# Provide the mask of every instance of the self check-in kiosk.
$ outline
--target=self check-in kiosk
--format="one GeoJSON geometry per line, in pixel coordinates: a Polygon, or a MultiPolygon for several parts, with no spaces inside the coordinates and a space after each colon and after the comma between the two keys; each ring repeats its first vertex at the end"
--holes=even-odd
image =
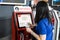
{"type": "Polygon", "coordinates": [[[32,18],[33,20],[32,15],[32,11],[30,7],[28,6],[14,6],[14,11],[12,17],[12,40],[30,40],[31,38],[30,39],[30,34],[26,32],[26,28],[31,26],[28,25],[28,23],[32,24],[33,22],[32,18]]]}

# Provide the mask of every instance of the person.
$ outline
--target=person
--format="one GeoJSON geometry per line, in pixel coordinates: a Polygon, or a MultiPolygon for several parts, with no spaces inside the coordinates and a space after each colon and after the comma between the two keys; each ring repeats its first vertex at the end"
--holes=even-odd
{"type": "MultiPolygon", "coordinates": [[[[54,9],[50,6],[49,5],[48,0],[34,0],[33,11],[34,18],[35,18],[36,12],[36,6],[39,1],[43,1],[47,3],[49,10],[50,11],[54,9]]],[[[52,15],[53,15],[53,14],[52,13],[52,15]]]]}
{"type": "MultiPolygon", "coordinates": [[[[26,28],[26,31],[36,38],[36,40],[52,40],[53,34],[52,29],[53,31],[53,26],[51,20],[49,16],[49,10],[46,2],[42,1],[39,1],[37,4],[36,9],[35,22],[37,25],[34,25],[35,27],[35,31],[37,32],[35,32],[30,28],[26,28]]],[[[32,25],[34,24],[30,24],[30,26],[34,26],[32,25]]]]}

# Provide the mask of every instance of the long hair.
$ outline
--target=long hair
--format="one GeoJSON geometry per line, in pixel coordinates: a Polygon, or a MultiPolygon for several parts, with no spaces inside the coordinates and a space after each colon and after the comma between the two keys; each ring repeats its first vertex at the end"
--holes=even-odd
{"type": "Polygon", "coordinates": [[[51,22],[49,15],[49,11],[47,3],[43,1],[39,1],[36,6],[36,14],[35,19],[35,23],[38,23],[41,19],[46,18],[48,18],[49,22],[51,22]]]}

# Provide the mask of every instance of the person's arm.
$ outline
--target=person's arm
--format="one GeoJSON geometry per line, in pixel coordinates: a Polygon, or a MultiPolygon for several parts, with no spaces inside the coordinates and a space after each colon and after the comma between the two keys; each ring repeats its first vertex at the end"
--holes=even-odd
{"type": "Polygon", "coordinates": [[[42,35],[40,35],[40,39],[42,40],[46,40],[46,34],[42,35]]]}
{"type": "Polygon", "coordinates": [[[31,35],[32,35],[38,40],[46,40],[46,34],[42,35],[38,35],[34,32],[32,30],[31,35]]]}
{"type": "Polygon", "coordinates": [[[41,40],[39,36],[39,34],[38,36],[35,32],[31,31],[31,35],[33,35],[37,40],[41,40]]]}
{"type": "Polygon", "coordinates": [[[26,28],[27,32],[28,32],[32,35],[38,40],[46,40],[46,35],[45,34],[43,35],[39,35],[34,32],[29,28],[26,28]]]}

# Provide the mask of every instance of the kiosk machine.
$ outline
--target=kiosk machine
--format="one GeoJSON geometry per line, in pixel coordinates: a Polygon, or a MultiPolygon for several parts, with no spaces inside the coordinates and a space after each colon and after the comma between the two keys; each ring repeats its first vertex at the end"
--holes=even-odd
{"type": "Polygon", "coordinates": [[[30,7],[28,6],[14,6],[14,11],[12,15],[12,40],[30,40],[31,38],[30,39],[30,34],[26,32],[26,28],[31,26],[28,25],[28,23],[32,24],[33,22],[32,18],[33,20],[32,15],[32,11],[30,7]]]}

